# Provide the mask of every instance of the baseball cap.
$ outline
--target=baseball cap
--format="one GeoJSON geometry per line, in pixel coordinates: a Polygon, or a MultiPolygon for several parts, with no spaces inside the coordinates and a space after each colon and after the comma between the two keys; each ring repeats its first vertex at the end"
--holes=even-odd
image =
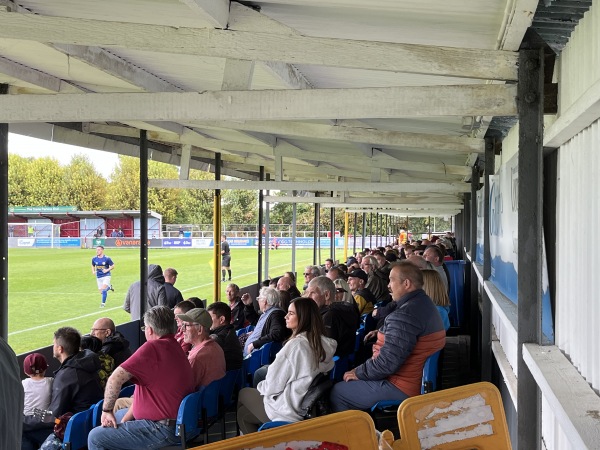
{"type": "Polygon", "coordinates": [[[212,325],[212,319],[209,313],[203,308],[195,308],[190,310],[184,314],[178,314],[177,316],[181,321],[200,324],[205,328],[210,329],[212,325]]]}
{"type": "Polygon", "coordinates": [[[358,262],[356,258],[352,257],[349,257],[346,263],[347,267],[348,266],[350,265],[358,262]]]}
{"type": "Polygon", "coordinates": [[[38,353],[32,353],[27,356],[24,360],[23,365],[23,369],[26,374],[29,375],[39,374],[45,371],[48,367],[47,360],[42,354],[38,353]]]}
{"type": "Polygon", "coordinates": [[[353,277],[359,278],[366,282],[368,281],[368,276],[365,271],[364,271],[361,269],[356,269],[348,274],[348,278],[353,277]]]}

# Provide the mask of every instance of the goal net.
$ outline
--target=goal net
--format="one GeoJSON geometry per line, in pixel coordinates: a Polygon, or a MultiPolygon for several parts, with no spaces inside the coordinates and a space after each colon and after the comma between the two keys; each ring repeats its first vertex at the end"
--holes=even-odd
{"type": "Polygon", "coordinates": [[[67,240],[70,241],[74,238],[79,240],[79,221],[75,221],[63,223],[53,223],[49,221],[34,221],[36,222],[18,223],[8,223],[9,238],[17,239],[17,246],[22,247],[37,247],[60,248],[67,240]]]}

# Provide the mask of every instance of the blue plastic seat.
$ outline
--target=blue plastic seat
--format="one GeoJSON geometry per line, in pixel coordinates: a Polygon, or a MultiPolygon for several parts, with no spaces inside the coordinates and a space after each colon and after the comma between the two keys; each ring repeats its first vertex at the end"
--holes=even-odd
{"type": "Polygon", "coordinates": [[[268,342],[261,347],[262,352],[261,353],[261,365],[271,364],[275,359],[277,353],[281,350],[283,346],[281,342],[268,342]]]}
{"type": "Polygon", "coordinates": [[[219,417],[219,400],[220,388],[223,378],[212,382],[201,391],[200,407],[201,423],[200,431],[204,433],[204,444],[208,444],[208,431],[211,425],[217,422],[219,417]]]}
{"type": "Polygon", "coordinates": [[[227,371],[225,376],[221,380],[219,392],[219,414],[222,424],[222,439],[226,439],[226,433],[225,418],[227,409],[233,406],[235,402],[235,395],[236,385],[242,369],[238,369],[227,371]]]}
{"type": "Polygon", "coordinates": [[[267,422],[263,424],[259,427],[258,431],[261,431],[270,429],[285,425],[291,424],[294,422],[280,421],[270,421],[272,422],[267,422]]]}
{"type": "Polygon", "coordinates": [[[343,380],[343,375],[349,370],[350,360],[348,355],[341,357],[335,355],[333,359],[334,363],[334,367],[330,373],[330,378],[334,383],[339,382],[343,380]]]}
{"type": "MultiPolygon", "coordinates": [[[[424,394],[427,386],[429,392],[433,392],[437,390],[438,361],[442,350],[441,350],[428,357],[424,365],[421,389],[421,394],[424,394]]],[[[371,413],[375,421],[376,417],[374,414],[377,412],[381,412],[387,414],[396,414],[397,410],[401,403],[399,400],[385,400],[378,402],[371,407],[371,413]]]]}
{"type": "MultiPolygon", "coordinates": [[[[101,418],[103,405],[103,400],[100,401],[91,407],[93,408],[92,425],[94,427],[99,426],[101,418]]],[[[135,385],[130,385],[121,389],[119,394],[119,398],[126,397],[132,397],[135,389],[135,385]]]]}
{"type": "Polygon", "coordinates": [[[87,444],[88,436],[93,427],[92,422],[95,405],[92,405],[88,410],[80,412],[72,416],[68,422],[65,431],[63,442],[63,449],[68,450],[78,450],[83,448],[87,448],[87,444]]]}
{"type": "Polygon", "coordinates": [[[262,359],[263,349],[269,344],[265,344],[264,346],[259,349],[255,350],[244,358],[243,363],[242,369],[243,373],[243,387],[252,386],[253,376],[255,371],[262,366],[262,359]]]}

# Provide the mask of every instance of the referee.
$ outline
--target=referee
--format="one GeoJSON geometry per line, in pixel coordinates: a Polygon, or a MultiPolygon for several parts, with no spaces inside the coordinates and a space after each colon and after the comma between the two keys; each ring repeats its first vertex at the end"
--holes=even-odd
{"type": "Polygon", "coordinates": [[[230,264],[231,259],[229,243],[227,242],[227,238],[224,234],[221,237],[221,246],[222,264],[221,268],[222,276],[222,282],[225,282],[226,271],[228,275],[228,279],[230,282],[232,278],[230,264]]]}

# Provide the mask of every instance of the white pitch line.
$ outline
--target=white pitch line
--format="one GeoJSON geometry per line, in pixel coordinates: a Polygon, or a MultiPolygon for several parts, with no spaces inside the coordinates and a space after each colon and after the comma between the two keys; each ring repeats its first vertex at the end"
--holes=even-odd
{"type": "Polygon", "coordinates": [[[122,308],[120,307],[107,308],[99,310],[95,312],[83,315],[76,317],[63,320],[42,325],[22,330],[15,331],[8,334],[10,336],[26,332],[44,328],[50,326],[57,325],[83,318],[97,315],[100,313],[116,310],[122,308]]]}
{"type": "MultiPolygon", "coordinates": [[[[15,331],[8,334],[10,336],[39,329],[45,328],[45,327],[57,325],[83,318],[93,316],[98,314],[98,313],[111,311],[116,310],[122,307],[114,307],[105,309],[92,313],[83,315],[76,317],[63,320],[42,325],[26,329],[15,331]]],[[[212,285],[212,281],[211,283],[206,284],[182,290],[181,292],[185,292],[204,287],[212,285]]],[[[284,264],[277,266],[273,266],[273,269],[286,266],[289,264],[284,264]]],[[[252,275],[254,273],[249,273],[238,276],[240,277],[252,275]]],[[[310,261],[310,259],[300,260],[299,262],[310,261]]],[[[64,295],[69,295],[67,294],[61,294],[64,295]]]]}

